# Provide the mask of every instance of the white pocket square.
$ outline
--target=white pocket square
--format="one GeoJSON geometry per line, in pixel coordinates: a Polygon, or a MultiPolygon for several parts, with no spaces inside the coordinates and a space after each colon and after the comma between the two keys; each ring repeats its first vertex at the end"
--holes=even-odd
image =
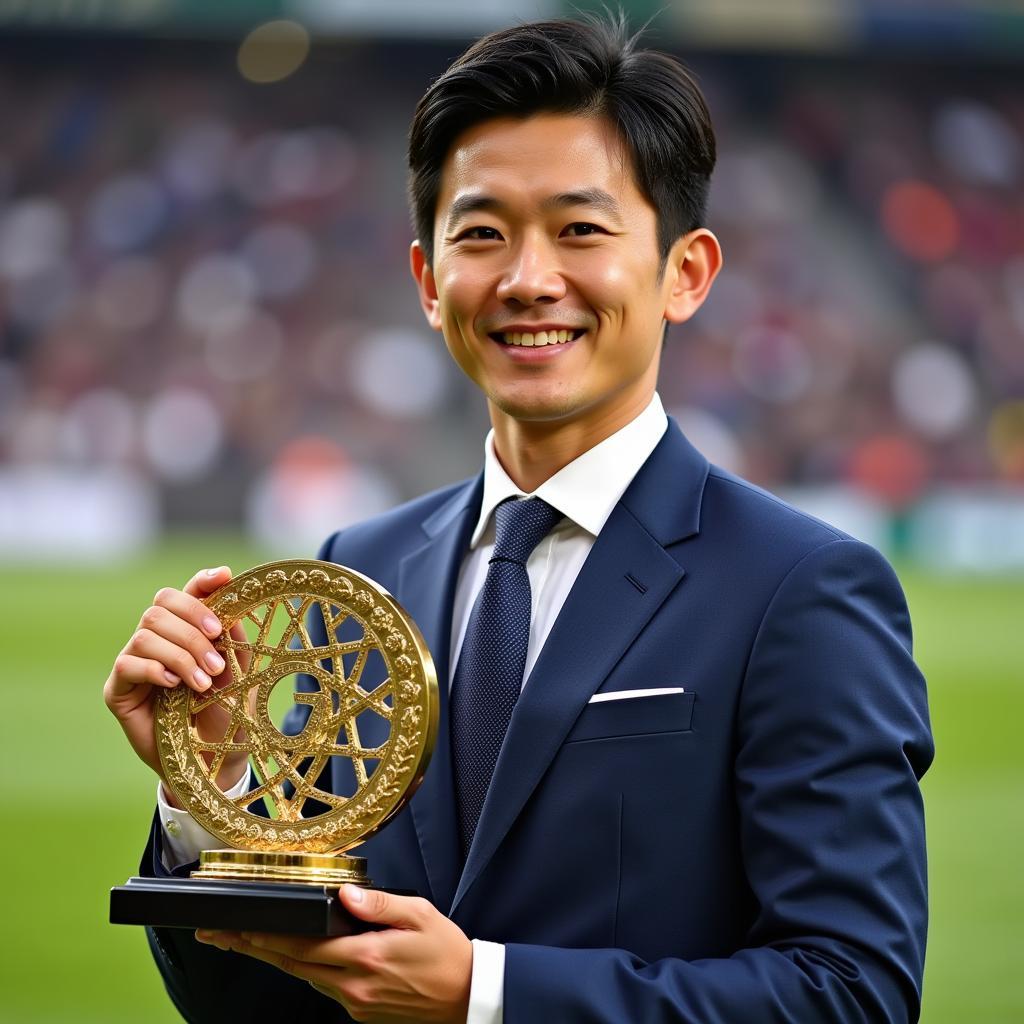
{"type": "Polygon", "coordinates": [[[591,697],[588,703],[595,703],[608,701],[632,699],[651,696],[674,694],[680,694],[685,692],[684,687],[667,687],[663,688],[633,689],[598,693],[591,697]]]}

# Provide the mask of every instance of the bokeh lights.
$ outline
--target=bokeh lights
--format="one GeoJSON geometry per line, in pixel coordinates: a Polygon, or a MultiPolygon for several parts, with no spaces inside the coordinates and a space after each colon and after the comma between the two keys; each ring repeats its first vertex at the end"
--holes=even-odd
{"type": "MultiPolygon", "coordinates": [[[[288,62],[248,63],[258,38],[199,63],[172,48],[100,69],[84,50],[71,60],[33,53],[0,72],[0,100],[19,108],[0,160],[0,464],[130,470],[166,496],[170,519],[205,495],[195,515],[238,515],[240,489],[260,507],[251,522],[314,528],[310,503],[342,501],[351,517],[477,469],[487,423],[482,403],[423,321],[407,270],[409,224],[404,195],[404,133],[420,89],[451,55],[441,42],[393,52],[381,43],[312,46],[293,32],[288,62]],[[319,439],[339,455],[338,465],[304,474],[302,512],[279,496],[297,456],[319,439]]],[[[898,513],[935,488],[1024,481],[1024,105],[999,74],[946,72],[907,87],[898,64],[862,67],[855,58],[748,64],[740,57],[697,61],[719,134],[720,162],[712,188],[709,224],[722,240],[727,266],[695,319],[668,332],[660,388],[665,403],[712,458],[770,488],[853,486],[898,513]]]]}
{"type": "Polygon", "coordinates": [[[922,181],[902,181],[889,186],[883,197],[881,215],[884,228],[893,245],[908,256],[922,262],[938,262],[952,255],[959,239],[960,229],[958,218],[952,204],[940,190],[922,181]]]}

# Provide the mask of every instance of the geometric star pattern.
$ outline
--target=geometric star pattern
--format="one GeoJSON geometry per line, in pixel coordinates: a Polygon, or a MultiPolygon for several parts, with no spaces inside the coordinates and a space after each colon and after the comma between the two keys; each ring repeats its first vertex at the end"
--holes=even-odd
{"type": "Polygon", "coordinates": [[[318,788],[315,783],[331,757],[348,758],[354,771],[357,796],[373,774],[365,762],[382,758],[388,742],[373,746],[362,745],[357,718],[367,710],[390,724],[393,713],[393,683],[389,677],[365,690],[361,684],[371,653],[378,648],[371,634],[348,609],[340,609],[329,600],[306,595],[302,600],[271,596],[245,615],[256,631],[252,640],[238,641],[225,632],[217,644],[231,671],[231,682],[201,694],[191,693],[190,710],[194,715],[217,703],[228,718],[222,735],[215,739],[199,737],[192,721],[192,749],[210,756],[208,778],[215,779],[226,754],[247,750],[259,785],[233,802],[241,809],[263,799],[272,817],[280,823],[301,821],[305,802],[312,799],[337,810],[351,799],[318,788]],[[271,720],[268,706],[271,692],[279,681],[301,671],[315,680],[319,689],[293,692],[293,701],[310,707],[302,732],[292,736],[282,733],[271,720]],[[315,645],[308,632],[307,615],[317,605],[330,637],[335,637],[344,623],[360,625],[360,638],[315,645]]]}

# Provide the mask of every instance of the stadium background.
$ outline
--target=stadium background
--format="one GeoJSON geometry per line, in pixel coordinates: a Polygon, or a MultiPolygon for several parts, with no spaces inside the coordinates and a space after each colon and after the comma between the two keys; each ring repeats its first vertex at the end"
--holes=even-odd
{"type": "MultiPolygon", "coordinates": [[[[174,1020],[138,932],[105,925],[107,888],[133,873],[151,810],[153,788],[102,707],[99,691],[114,655],[157,586],[183,582],[198,566],[310,553],[328,530],[477,469],[486,422],[481,402],[424,325],[405,269],[410,236],[404,198],[404,131],[421,90],[476,34],[517,19],[564,12],[566,4],[501,0],[254,0],[215,4],[166,0],[1,1],[0,6],[0,714],[3,928],[0,932],[0,1021],[174,1020]]],[[[1012,856],[1024,836],[1018,727],[1024,706],[1024,5],[1004,3],[749,2],[626,3],[638,22],[657,13],[649,41],[683,55],[702,78],[720,139],[709,224],[721,237],[728,263],[704,311],[669,337],[659,389],[669,409],[710,457],[882,547],[897,562],[915,618],[917,655],[929,678],[939,759],[926,781],[933,904],[924,1022],[1017,1021],[1024,1013],[1020,955],[1024,893],[1012,856]]]]}

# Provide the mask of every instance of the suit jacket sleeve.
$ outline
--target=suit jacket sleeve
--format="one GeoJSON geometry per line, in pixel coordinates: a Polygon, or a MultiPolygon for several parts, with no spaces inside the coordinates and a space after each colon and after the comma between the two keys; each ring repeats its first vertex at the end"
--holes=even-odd
{"type": "MultiPolygon", "coordinates": [[[[814,549],[791,567],[766,608],[750,654],[739,702],[734,770],[736,810],[744,868],[757,910],[743,947],[727,958],[646,962],[622,949],[584,950],[510,944],[506,950],[504,1024],[531,1024],[536,1021],[734,1024],[738,1021],[862,1022],[866,1024],[918,1020],[927,916],[923,811],[918,781],[933,757],[924,683],[912,660],[909,615],[892,568],[874,550],[853,540],[834,540],[814,549]]],[[[687,886],[686,878],[665,878],[664,886],[687,886]]]]}

